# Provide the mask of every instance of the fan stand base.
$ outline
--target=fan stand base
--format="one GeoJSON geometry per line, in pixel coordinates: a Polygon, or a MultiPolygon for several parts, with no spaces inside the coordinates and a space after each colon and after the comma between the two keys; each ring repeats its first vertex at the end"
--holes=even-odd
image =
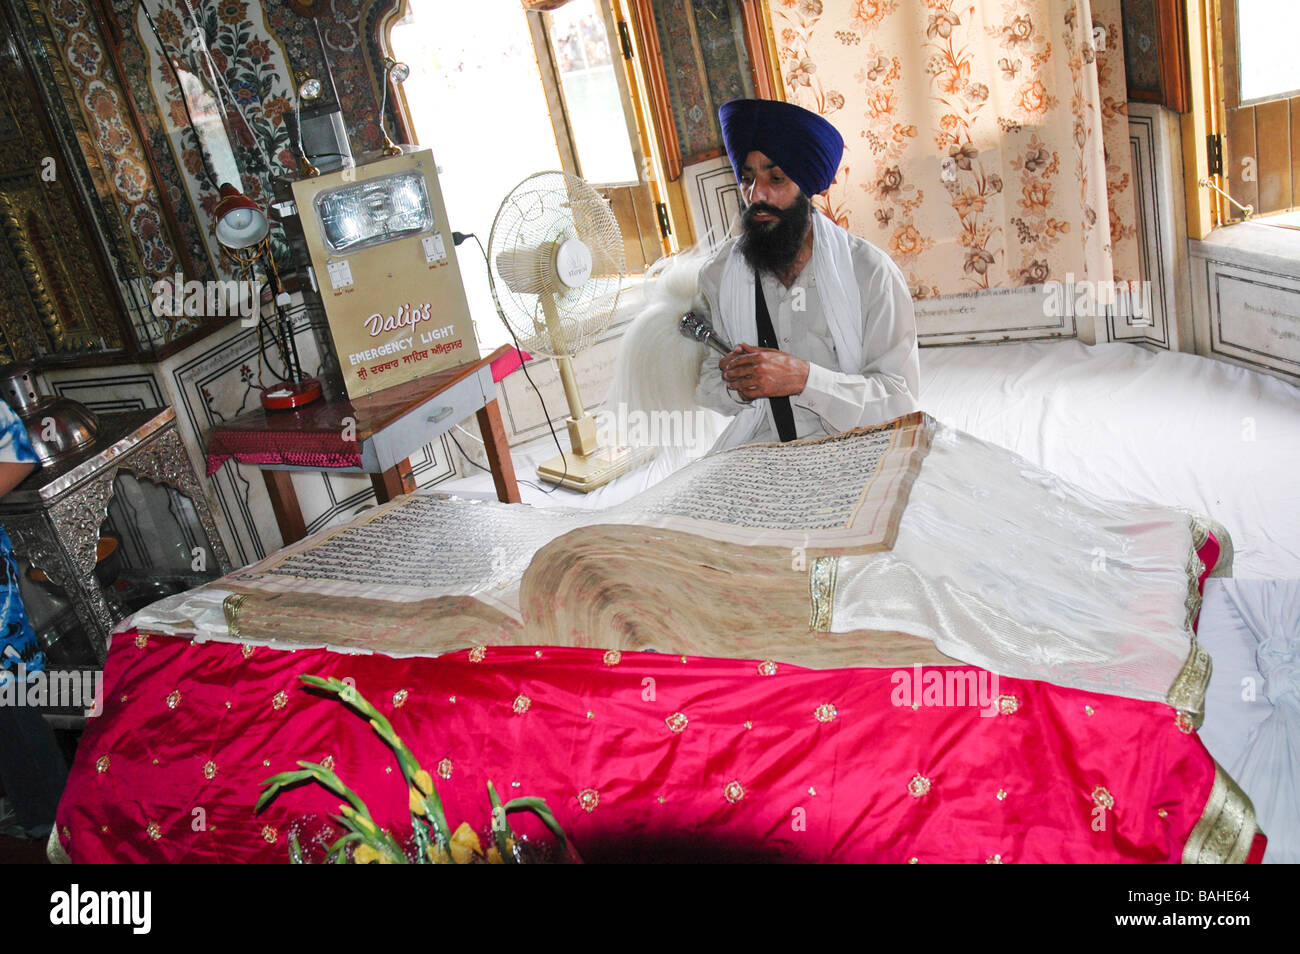
{"type": "Polygon", "coordinates": [[[629,448],[601,448],[590,455],[581,455],[570,451],[549,460],[539,465],[537,471],[539,479],[585,493],[593,491],[625,473],[629,468],[633,456],[629,448]]]}

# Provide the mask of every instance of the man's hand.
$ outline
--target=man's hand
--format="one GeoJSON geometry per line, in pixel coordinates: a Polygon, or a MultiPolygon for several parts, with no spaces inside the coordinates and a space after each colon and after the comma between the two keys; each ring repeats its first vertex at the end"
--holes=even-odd
{"type": "Polygon", "coordinates": [[[809,372],[809,363],[788,353],[776,349],[760,348],[742,343],[718,363],[724,382],[746,402],[758,398],[788,396],[801,393],[806,385],[809,372]]]}

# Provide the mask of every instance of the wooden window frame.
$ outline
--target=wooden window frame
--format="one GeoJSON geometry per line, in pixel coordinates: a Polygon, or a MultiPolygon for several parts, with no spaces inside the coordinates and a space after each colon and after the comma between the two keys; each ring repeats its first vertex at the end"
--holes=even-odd
{"type": "MultiPolygon", "coordinates": [[[[629,0],[652,115],[654,128],[668,180],[675,181],[680,178],[685,165],[722,155],[720,148],[698,155],[682,156],[680,142],[675,124],[672,120],[672,105],[667,83],[662,52],[654,19],[653,0],[629,0]]],[[[766,0],[738,0],[742,17],[742,29],[749,56],[751,76],[756,97],[768,99],[784,99],[783,90],[774,67],[776,61],[770,35],[765,25],[771,21],[766,0]]]]}
{"type": "Polygon", "coordinates": [[[1156,19],[1156,51],[1159,67],[1159,90],[1128,88],[1128,96],[1130,100],[1158,103],[1182,115],[1191,110],[1187,34],[1187,15],[1184,0],[1153,0],[1156,19]]]}
{"type": "MultiPolygon", "coordinates": [[[[616,12],[610,0],[593,0],[606,31],[606,37],[615,66],[614,72],[623,108],[625,130],[637,172],[636,179],[618,182],[587,181],[608,200],[623,232],[629,274],[643,274],[658,257],[669,250],[659,229],[657,209],[660,199],[653,185],[647,145],[642,137],[639,107],[627,71],[623,66],[624,58],[616,12]]],[[[548,110],[563,170],[586,180],[574,139],[563,87],[549,36],[550,10],[530,8],[526,12],[548,110]]]]}

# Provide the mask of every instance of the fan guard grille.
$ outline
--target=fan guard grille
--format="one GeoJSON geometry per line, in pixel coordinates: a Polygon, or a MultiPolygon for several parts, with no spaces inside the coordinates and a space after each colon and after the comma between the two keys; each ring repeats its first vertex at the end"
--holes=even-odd
{"type": "Polygon", "coordinates": [[[502,202],[494,221],[488,245],[490,283],[499,314],[518,339],[523,350],[553,357],[572,355],[592,345],[607,328],[614,313],[626,267],[621,229],[607,201],[583,180],[561,171],[537,173],[520,182],[502,202]],[[587,244],[593,263],[590,278],[571,288],[560,281],[555,268],[555,253],[563,243],[577,239],[587,244]],[[541,296],[553,297],[558,323],[548,328],[541,296]]]}

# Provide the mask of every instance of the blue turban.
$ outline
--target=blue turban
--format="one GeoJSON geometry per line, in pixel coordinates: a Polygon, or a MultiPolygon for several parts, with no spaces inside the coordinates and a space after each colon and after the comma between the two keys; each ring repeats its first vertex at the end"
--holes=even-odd
{"type": "Polygon", "coordinates": [[[832,124],[823,117],[791,103],[770,100],[738,99],[724,103],[718,112],[726,151],[739,181],[745,158],[755,149],[767,156],[809,197],[825,191],[833,180],[843,154],[844,144],[842,137],[832,124]]]}

